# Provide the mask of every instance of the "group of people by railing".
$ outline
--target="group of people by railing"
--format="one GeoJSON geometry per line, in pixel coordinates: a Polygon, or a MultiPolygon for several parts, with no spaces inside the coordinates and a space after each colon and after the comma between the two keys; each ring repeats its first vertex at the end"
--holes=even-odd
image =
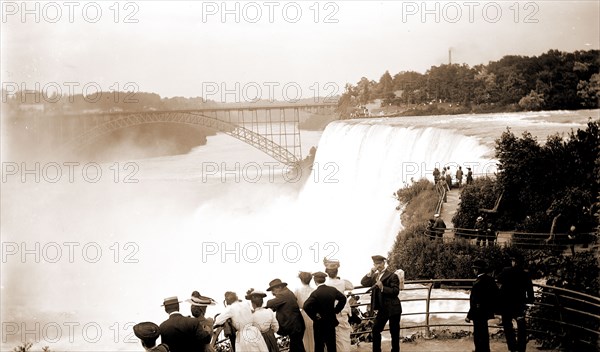
{"type": "MultiPolygon", "coordinates": [[[[535,303],[544,306],[548,304],[534,302],[534,293],[529,275],[523,270],[523,258],[515,253],[511,258],[513,265],[504,269],[495,278],[491,277],[485,261],[477,259],[472,262],[475,279],[457,281],[468,282],[468,286],[456,286],[456,280],[431,280],[408,282],[417,284],[428,290],[426,297],[409,299],[405,301],[426,300],[426,311],[406,314],[426,314],[426,325],[399,325],[402,315],[401,292],[404,288],[404,270],[393,271],[387,267],[387,258],[378,255],[372,256],[373,266],[361,280],[361,286],[355,287],[348,281],[338,278],[339,261],[324,259],[325,272],[300,272],[298,276],[302,285],[292,293],[280,279],[271,280],[267,289],[275,296],[264,305],[265,292],[249,288],[245,296],[247,302],[240,301],[234,292],[225,292],[225,310],[214,318],[205,317],[207,306],[216,304],[215,300],[201,295],[195,290],[187,301],[191,306],[191,316],[184,316],[180,311],[180,300],[176,297],[165,298],[163,306],[169,318],[159,325],[151,322],[138,323],[133,329],[146,351],[193,351],[212,352],[233,351],[252,352],[297,351],[302,352],[323,351],[326,345],[328,351],[350,351],[351,345],[364,341],[373,343],[373,352],[381,352],[381,332],[388,329],[391,336],[391,351],[399,351],[400,330],[421,327],[442,326],[473,326],[474,343],[477,351],[489,349],[489,333],[488,320],[500,314],[503,322],[498,327],[503,328],[509,351],[525,351],[529,332],[526,322],[536,318],[529,315],[529,306],[535,303]],[[470,289],[469,311],[439,312],[430,311],[430,301],[441,299],[432,297],[431,291],[445,282],[455,289],[470,289]],[[465,323],[429,324],[429,316],[442,313],[466,314],[465,323]],[[370,302],[365,304],[359,302],[361,295],[370,295],[370,302]],[[161,344],[155,343],[160,336],[161,344]],[[366,305],[364,313],[360,308],[366,305]],[[310,285],[313,280],[317,287],[310,285]],[[515,332],[513,321],[517,327],[515,332]]],[[[583,296],[575,298],[579,303],[589,301],[589,306],[596,310],[600,309],[600,299],[583,296]]],[[[536,294],[564,295],[559,288],[553,288],[547,292],[541,291],[536,294]]],[[[571,328],[589,332],[585,325],[570,322],[571,328]]],[[[565,299],[556,297],[557,309],[564,309],[565,299]]],[[[556,326],[563,326],[566,322],[555,320],[556,326]]],[[[571,313],[591,314],[570,309],[571,313]]],[[[597,332],[590,335],[592,340],[597,338],[597,332]]],[[[600,315],[595,318],[600,323],[600,315]]],[[[423,288],[413,287],[406,290],[423,288]]],[[[446,296],[445,300],[454,300],[446,296]]]]}
{"type": "MultiPolygon", "coordinates": [[[[253,352],[278,352],[282,350],[293,352],[322,352],[326,346],[328,352],[349,351],[351,347],[351,336],[353,328],[350,324],[353,313],[350,304],[357,303],[356,298],[347,299],[346,294],[355,288],[351,283],[338,277],[339,260],[324,259],[325,272],[301,272],[297,275],[303,285],[294,292],[287,287],[287,283],[279,279],[270,280],[267,290],[275,296],[264,304],[265,292],[251,288],[245,294],[246,302],[239,300],[236,292],[225,292],[225,309],[213,319],[205,316],[207,306],[216,304],[215,300],[201,295],[196,290],[186,302],[190,303],[192,316],[184,316],[180,311],[180,301],[176,296],[164,298],[163,307],[169,318],[159,325],[152,322],[144,322],[133,326],[134,333],[141,341],[142,346],[148,351],[169,352],[188,352],[192,351],[211,352],[230,351],[253,352]],[[218,340],[222,332],[226,339],[218,340]],[[161,344],[155,343],[160,336],[161,344]],[[316,287],[310,285],[312,279],[316,287]]],[[[372,256],[374,266],[363,278],[360,284],[371,286],[372,312],[377,311],[371,333],[374,347],[381,343],[381,334],[388,320],[396,332],[394,342],[398,343],[401,308],[399,298],[398,276],[386,269],[384,256],[372,256]],[[387,296],[390,284],[394,293],[392,298],[387,296]]],[[[353,321],[358,324],[356,314],[353,321]]]]}

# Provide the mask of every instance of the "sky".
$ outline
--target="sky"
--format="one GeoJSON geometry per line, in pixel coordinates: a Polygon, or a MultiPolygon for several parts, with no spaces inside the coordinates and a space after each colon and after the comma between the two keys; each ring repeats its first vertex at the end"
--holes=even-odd
{"type": "Polygon", "coordinates": [[[363,76],[377,81],[387,69],[392,74],[412,70],[424,73],[430,67],[448,63],[451,49],[453,63],[465,63],[471,66],[497,60],[506,55],[539,55],[551,49],[566,51],[600,49],[600,2],[596,1],[336,1],[206,1],[40,2],[2,1],[1,78],[4,91],[19,88],[56,91],[60,94],[91,94],[97,91],[135,91],[159,93],[162,97],[203,97],[218,101],[250,101],[258,97],[290,100],[343,93],[345,83],[357,83],[363,76]]]}

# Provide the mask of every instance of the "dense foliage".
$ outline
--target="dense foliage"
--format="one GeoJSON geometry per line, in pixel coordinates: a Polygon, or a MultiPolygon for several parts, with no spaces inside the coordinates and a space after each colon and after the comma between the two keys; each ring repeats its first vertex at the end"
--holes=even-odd
{"type": "Polygon", "coordinates": [[[455,113],[508,110],[541,110],[598,108],[600,100],[600,51],[594,50],[567,53],[556,50],[550,50],[539,56],[530,57],[522,56],[505,56],[501,60],[471,67],[465,64],[454,64],[433,66],[423,74],[411,71],[400,72],[392,76],[387,70],[380,78],[378,82],[364,77],[354,85],[348,83],[339,101],[339,109],[342,114],[346,114],[357,106],[368,104],[376,99],[381,99],[383,105],[405,106],[411,104],[447,103],[460,106],[455,113]]]}
{"type": "MultiPolygon", "coordinates": [[[[553,249],[526,250],[517,245],[480,247],[465,239],[457,239],[445,242],[438,239],[432,239],[425,235],[425,222],[412,215],[407,223],[403,221],[405,229],[400,232],[389,255],[391,268],[403,268],[407,280],[448,279],[457,279],[456,284],[462,284],[461,279],[474,278],[471,264],[475,258],[484,258],[488,264],[492,275],[498,274],[502,268],[509,265],[509,259],[512,254],[519,253],[525,257],[525,267],[536,282],[549,286],[540,289],[536,295],[536,304],[528,311],[529,331],[543,348],[573,351],[597,351],[598,341],[595,333],[600,327],[600,322],[595,316],[599,314],[597,305],[589,304],[595,301],[576,292],[597,297],[600,290],[600,268],[597,250],[591,249],[583,252],[579,251],[573,256],[564,256],[553,249]],[[562,288],[577,292],[561,291],[555,288],[562,288]]],[[[494,202],[493,194],[498,194],[496,181],[488,178],[481,178],[463,190],[459,211],[462,215],[455,217],[454,221],[470,223],[480,207],[490,208],[494,202]]],[[[430,191],[422,184],[415,184],[413,189],[406,189],[402,192],[410,202],[406,209],[414,203],[423,200],[419,195],[430,191]]],[[[580,137],[590,135],[578,130],[576,139],[589,139],[580,137]]],[[[499,212],[504,212],[513,205],[506,204],[499,212]]],[[[588,126],[588,131],[593,130],[595,126],[588,126]]],[[[431,205],[427,211],[434,211],[431,205]]],[[[593,166],[599,162],[592,162],[593,166]]]]}
{"type": "Polygon", "coordinates": [[[499,161],[499,171],[496,187],[503,193],[503,205],[501,213],[503,226],[509,229],[514,228],[529,232],[549,232],[553,219],[561,214],[556,224],[556,232],[565,232],[572,225],[576,225],[580,232],[591,232],[597,227],[597,221],[594,212],[598,210],[595,205],[600,189],[597,175],[600,171],[597,161],[600,156],[600,121],[590,121],[585,129],[572,132],[566,140],[557,135],[549,137],[545,145],[541,145],[527,132],[520,139],[508,130],[496,141],[496,156],[499,161]]]}
{"type": "Polygon", "coordinates": [[[497,213],[490,214],[499,229],[529,232],[549,233],[556,217],[555,233],[565,233],[571,225],[575,225],[580,233],[594,232],[598,225],[598,197],[600,190],[600,165],[598,161],[600,157],[600,121],[589,121],[586,129],[572,132],[566,140],[557,135],[549,136],[547,141],[543,146],[530,134],[526,132],[520,137],[515,136],[509,129],[496,141],[496,156],[499,162],[499,172],[496,179],[476,179],[473,184],[465,187],[461,194],[461,202],[453,220],[456,228],[472,228],[481,209],[492,209],[498,197],[502,196],[497,213]]]}

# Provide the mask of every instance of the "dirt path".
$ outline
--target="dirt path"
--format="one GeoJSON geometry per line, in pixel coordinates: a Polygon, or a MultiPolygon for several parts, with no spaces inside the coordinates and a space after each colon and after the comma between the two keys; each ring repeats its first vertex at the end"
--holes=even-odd
{"type": "Polygon", "coordinates": [[[452,221],[452,219],[458,208],[458,205],[460,201],[460,190],[455,188],[447,192],[447,202],[442,204],[442,208],[440,216],[444,221],[448,228],[454,228],[452,221]]]}

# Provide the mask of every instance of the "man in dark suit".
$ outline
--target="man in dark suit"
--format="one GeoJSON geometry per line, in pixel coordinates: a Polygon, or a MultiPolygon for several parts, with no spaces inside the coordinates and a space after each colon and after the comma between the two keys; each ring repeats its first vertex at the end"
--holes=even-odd
{"type": "Polygon", "coordinates": [[[327,274],[321,272],[313,273],[314,281],[317,287],[311,294],[305,302],[303,308],[306,313],[313,321],[315,352],[323,352],[326,345],[328,352],[336,352],[336,332],[335,328],[339,324],[337,316],[343,309],[347,299],[339,290],[334,287],[325,285],[327,274]]]}
{"type": "Polygon", "coordinates": [[[200,321],[194,318],[182,316],[179,310],[179,302],[177,297],[169,297],[164,300],[164,304],[165,311],[169,314],[169,318],[160,325],[161,341],[168,345],[171,352],[181,352],[204,351],[206,345],[210,343],[212,337],[212,333],[204,329],[200,321]]]}
{"type": "Polygon", "coordinates": [[[385,262],[386,258],[380,255],[376,255],[371,257],[375,266],[361,279],[361,284],[367,287],[371,287],[371,308],[376,314],[372,331],[373,335],[373,352],[381,352],[381,333],[389,319],[389,328],[392,341],[391,352],[399,352],[400,321],[402,310],[401,303],[398,297],[399,293],[399,280],[398,276],[387,268],[385,262]]]}
{"type": "Polygon", "coordinates": [[[526,323],[525,319],[526,305],[533,303],[534,299],[533,285],[528,273],[523,268],[523,257],[519,254],[514,254],[511,256],[512,266],[504,269],[498,277],[498,281],[500,285],[500,309],[502,317],[502,324],[504,329],[507,345],[510,352],[525,352],[527,342],[526,323]],[[517,321],[517,332],[516,337],[513,325],[513,320],[517,321]]]}
{"type": "Polygon", "coordinates": [[[488,320],[494,318],[494,305],[498,297],[498,288],[493,278],[486,274],[487,268],[485,261],[477,258],[472,266],[477,278],[472,287],[470,297],[470,307],[465,321],[468,323],[473,322],[473,335],[475,348],[475,352],[490,352],[489,339],[488,320]]]}
{"type": "Polygon", "coordinates": [[[266,302],[266,308],[269,308],[276,312],[276,318],[279,324],[278,334],[284,336],[289,336],[290,340],[290,352],[306,352],[303,343],[303,339],[305,328],[304,320],[302,316],[294,293],[287,288],[287,283],[283,282],[279,279],[274,279],[269,284],[267,291],[271,291],[275,297],[266,302]]]}

